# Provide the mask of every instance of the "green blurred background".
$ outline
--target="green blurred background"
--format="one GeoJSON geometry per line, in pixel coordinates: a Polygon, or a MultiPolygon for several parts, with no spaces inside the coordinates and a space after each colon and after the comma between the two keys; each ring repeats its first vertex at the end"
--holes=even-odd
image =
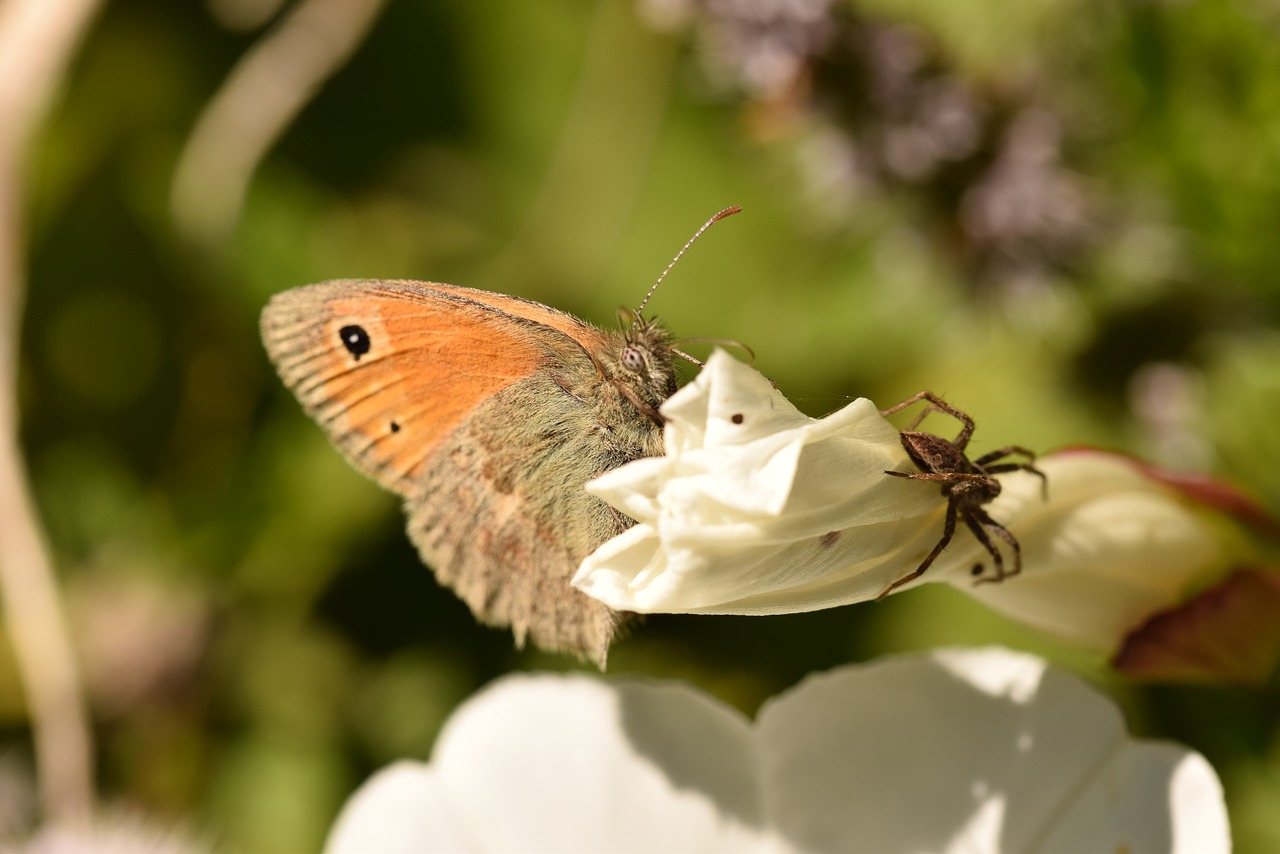
{"type": "MultiPolygon", "coordinates": [[[[62,579],[93,708],[103,795],[240,851],[315,850],[341,801],[368,772],[398,757],[423,757],[453,706],[507,670],[577,667],[564,658],[513,649],[509,633],[481,628],[416,559],[395,501],[351,470],[275,378],[257,337],[257,313],[272,292],[338,276],[432,279],[530,297],[604,324],[638,301],[680,245],[715,210],[738,203],[746,212],[716,226],[677,267],[649,307],[679,335],[736,338],[794,402],[818,416],[862,395],[886,406],[927,387],[976,416],[976,451],[1016,442],[1042,450],[1085,441],[1227,478],[1280,509],[1280,4],[1031,0],[1016,4],[938,0],[645,2],[388,0],[350,58],[314,94],[253,171],[240,209],[218,195],[235,182],[197,169],[175,215],[173,179],[200,119],[238,66],[292,24],[269,0],[116,0],[95,20],[37,145],[29,197],[30,289],[21,345],[22,431],[32,478],[62,579]]],[[[1123,702],[1135,732],[1177,739],[1205,753],[1225,779],[1239,851],[1280,850],[1280,691],[1136,686],[1114,679],[1096,659],[1017,629],[949,590],[925,589],[881,603],[781,618],[651,617],[612,651],[609,672],[688,679],[747,711],[812,671],[888,652],[952,643],[1002,642],[1046,653],[1100,681],[1123,702]]],[[[29,773],[27,713],[9,649],[0,641],[0,774],[16,792],[29,773]]]]}

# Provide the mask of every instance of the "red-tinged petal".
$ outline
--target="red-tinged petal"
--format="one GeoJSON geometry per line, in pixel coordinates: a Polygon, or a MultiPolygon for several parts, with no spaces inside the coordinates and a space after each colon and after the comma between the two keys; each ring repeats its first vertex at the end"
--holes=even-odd
{"type": "Polygon", "coordinates": [[[1157,614],[1129,635],[1114,661],[1116,669],[1136,677],[1158,681],[1255,684],[1266,682],[1280,662],[1280,574],[1273,571],[1240,569],[1220,584],[1205,591],[1182,605],[1157,614]]]}
{"type": "Polygon", "coordinates": [[[1167,486],[1179,494],[1204,506],[1225,514],[1248,526],[1260,534],[1280,540],[1280,521],[1253,498],[1234,486],[1202,473],[1167,469],[1124,454],[1081,446],[1076,446],[1057,451],[1057,455],[1086,454],[1107,455],[1126,462],[1150,478],[1167,486]]]}
{"type": "Polygon", "coordinates": [[[1024,571],[1000,583],[974,584],[959,571],[986,557],[974,537],[959,538],[936,562],[942,578],[997,611],[1047,633],[1112,654],[1130,633],[1153,615],[1178,605],[1195,592],[1219,580],[1236,561],[1205,514],[1120,456],[1100,453],[1054,453],[1037,459],[1037,467],[1048,477],[1048,499],[1042,497],[1039,480],[1021,471],[1002,478],[1003,492],[991,505],[991,512],[1020,542],[1024,571]]]}

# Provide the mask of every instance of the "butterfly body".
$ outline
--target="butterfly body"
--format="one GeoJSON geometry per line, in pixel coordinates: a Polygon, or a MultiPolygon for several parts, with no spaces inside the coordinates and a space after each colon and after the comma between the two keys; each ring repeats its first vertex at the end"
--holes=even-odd
{"type": "Polygon", "coordinates": [[[659,406],[676,388],[668,333],[656,323],[641,321],[624,331],[604,331],[563,313],[528,300],[448,285],[404,281],[344,280],[303,287],[275,296],[263,312],[262,333],[270,355],[285,383],[355,466],[404,498],[410,537],[440,581],[454,589],[484,623],[510,626],[519,641],[603,660],[621,616],[571,587],[568,581],[585,555],[632,524],[582,489],[586,481],[629,460],[663,453],[659,406]]]}

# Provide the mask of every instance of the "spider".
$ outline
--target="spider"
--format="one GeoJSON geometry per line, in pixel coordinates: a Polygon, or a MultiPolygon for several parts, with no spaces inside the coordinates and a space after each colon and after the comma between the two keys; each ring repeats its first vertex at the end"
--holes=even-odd
{"type": "Polygon", "coordinates": [[[955,532],[957,517],[961,518],[992,558],[995,569],[993,577],[981,577],[982,563],[974,564],[974,574],[979,576],[976,583],[1000,581],[1021,571],[1021,552],[1017,539],[983,509],[983,505],[998,497],[1002,485],[993,475],[1018,470],[1030,472],[1042,480],[1042,495],[1047,496],[1047,477],[1034,466],[1035,454],[1021,446],[1009,445],[970,461],[964,452],[975,426],[971,417],[950,405],[932,392],[923,391],[882,412],[883,416],[892,415],[924,399],[929,403],[900,435],[902,444],[920,472],[885,471],[888,476],[940,482],[942,494],[948,501],[943,534],[930,553],[914,571],[890,584],[877,598],[882,598],[899,587],[921,576],[950,542],[955,532]],[[914,429],[934,410],[952,416],[964,426],[954,441],[914,429]],[[1002,554],[992,536],[1006,543],[1014,555],[1012,568],[1006,573],[1002,554]],[[1027,457],[1027,462],[996,462],[1012,455],[1027,457]]]}

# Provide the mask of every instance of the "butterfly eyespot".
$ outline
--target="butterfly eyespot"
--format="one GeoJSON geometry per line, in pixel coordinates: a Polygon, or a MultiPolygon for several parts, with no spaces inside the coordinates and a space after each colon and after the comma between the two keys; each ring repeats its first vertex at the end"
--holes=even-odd
{"type": "Polygon", "coordinates": [[[644,369],[646,360],[643,353],[637,348],[633,346],[625,346],[620,355],[620,360],[623,367],[632,372],[639,372],[644,369]]]}
{"type": "Polygon", "coordinates": [[[743,423],[745,419],[743,413],[736,413],[731,416],[731,422],[736,425],[739,425],[743,423]]]}
{"type": "Polygon", "coordinates": [[[401,427],[397,422],[393,420],[389,425],[390,430],[392,433],[396,433],[400,431],[401,427]]]}
{"type": "Polygon", "coordinates": [[[981,576],[985,568],[983,562],[975,562],[970,570],[971,577],[977,577],[981,576]]]}
{"type": "Polygon", "coordinates": [[[346,325],[339,330],[339,337],[344,347],[357,361],[370,350],[371,344],[367,331],[359,325],[346,325]]]}

